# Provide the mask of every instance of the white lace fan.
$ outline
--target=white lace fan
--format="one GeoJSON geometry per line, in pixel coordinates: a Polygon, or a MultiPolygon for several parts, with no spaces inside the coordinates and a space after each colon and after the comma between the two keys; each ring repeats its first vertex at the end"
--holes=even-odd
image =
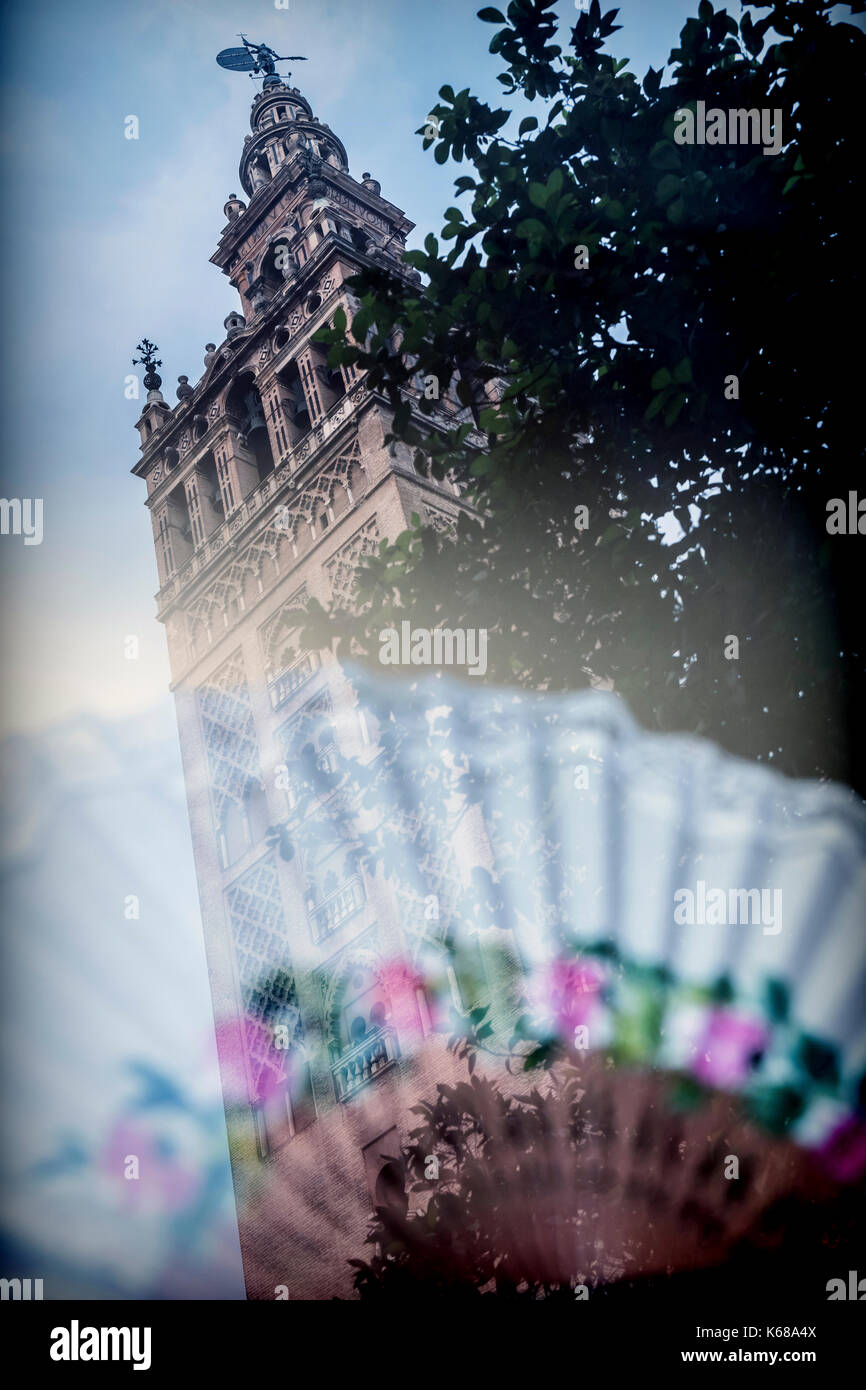
{"type": "MultiPolygon", "coordinates": [[[[486,1213],[494,1208],[493,1194],[512,1189],[512,1223],[497,1226],[501,1257],[528,1249],[526,1192],[515,1175],[545,1172],[548,1235],[532,1256],[539,1279],[601,1281],[717,1261],[782,1197],[853,1180],[866,1164],[866,1133],[861,1114],[866,1044],[863,1010],[866,952],[861,906],[866,886],[866,814],[853,795],[838,787],[792,782],[771,769],[738,761],[699,739],[643,733],[613,694],[530,695],[438,679],[385,685],[357,670],[350,675],[358,701],[334,701],[334,749],[309,767],[309,799],[288,827],[294,850],[313,856],[324,832],[344,838],[369,876],[388,881],[400,906],[407,976],[425,988],[434,1022],[447,982],[460,1029],[481,1043],[473,1087],[493,1082],[518,1100],[537,1081],[562,1122],[528,1157],[487,1107],[488,1163],[472,1189],[486,1213]],[[376,752],[355,759],[359,708],[376,752]],[[744,1178],[734,1189],[722,1171],[730,1156],[743,1160],[744,1178]],[[820,1151],[823,1177],[807,1151],[820,1151]]],[[[460,1085],[460,1078],[430,1039],[398,1026],[401,1057],[421,1060],[397,1082],[404,1171],[416,1181],[407,1214],[395,1212],[404,1246],[414,1238],[405,1222],[447,1193],[448,1163],[432,1188],[405,1147],[412,1105],[435,1102],[438,1087],[460,1085]]],[[[292,1195],[296,1216],[308,1193],[299,1149],[292,1195]]],[[[318,1233],[327,1244],[328,1206],[318,1186],[318,1233]]],[[[332,1141],[324,1162],[352,1165],[349,1134],[344,1156],[332,1141]]],[[[270,1230],[285,1201],[271,1192],[265,1221],[270,1230]]],[[[428,1114],[423,1142],[436,1143],[435,1124],[428,1114]]],[[[466,1117],[480,1098],[464,1093],[466,1117]]]]}

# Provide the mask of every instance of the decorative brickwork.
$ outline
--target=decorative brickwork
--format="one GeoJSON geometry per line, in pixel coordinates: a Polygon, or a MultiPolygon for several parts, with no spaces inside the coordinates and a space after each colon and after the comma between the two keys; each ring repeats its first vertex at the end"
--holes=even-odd
{"type": "Polygon", "coordinates": [[[259,776],[256,734],[241,657],[239,651],[216,672],[198,694],[202,725],[209,767],[209,778],[217,820],[221,819],[228,798],[242,805],[251,778],[259,776]]]}

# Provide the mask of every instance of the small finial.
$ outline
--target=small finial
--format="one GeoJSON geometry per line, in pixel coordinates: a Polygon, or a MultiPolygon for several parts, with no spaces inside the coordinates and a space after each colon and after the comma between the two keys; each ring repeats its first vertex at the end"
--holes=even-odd
{"type": "Polygon", "coordinates": [[[136,350],[141,354],[140,358],[131,360],[133,365],[143,365],[145,369],[143,383],[149,392],[158,392],[163,380],[155,369],[162,365],[162,361],[155,356],[159,346],[144,337],[137,346],[136,350]]]}
{"type": "Polygon", "coordinates": [[[246,328],[246,320],[244,316],[236,311],[231,311],[224,321],[224,326],[227,331],[227,338],[230,340],[246,328]]]}
{"type": "Polygon", "coordinates": [[[176,389],[176,394],[179,400],[186,399],[194,394],[193,388],[188,385],[188,376],[181,374],[178,378],[178,385],[176,389]]]}
{"type": "Polygon", "coordinates": [[[230,222],[240,216],[246,209],[246,204],[236,196],[233,192],[228,199],[224,206],[224,214],[230,222]]]}

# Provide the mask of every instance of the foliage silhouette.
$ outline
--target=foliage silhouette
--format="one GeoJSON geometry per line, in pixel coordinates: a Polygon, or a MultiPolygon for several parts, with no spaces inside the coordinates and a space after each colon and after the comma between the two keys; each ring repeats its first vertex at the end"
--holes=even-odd
{"type": "Polygon", "coordinates": [[[488,8],[481,17],[497,26],[489,49],[504,59],[503,92],[538,106],[508,138],[510,113],[444,85],[424,142],[438,162],[463,165],[444,229],[398,266],[381,257],[351,282],[359,299],[349,333],[342,310],[324,334],[331,364],[355,362],[394,410],[389,441],[405,465],[460,481],[476,510],[461,517],[455,535],[437,533],[423,518],[365,562],[352,609],[307,608],[306,641],[377,658],[381,630],[407,616],[418,626],[487,627],[489,680],[565,690],[609,680],[647,728],[705,733],[734,753],[779,764],[788,774],[842,777],[863,789],[863,649],[855,598],[859,571],[856,540],[827,534],[827,503],[855,485],[851,459],[858,399],[857,364],[842,335],[862,296],[863,270],[855,201],[864,141],[858,103],[864,33],[831,15],[831,0],[746,3],[740,22],[703,0],[669,55],[670,81],[651,68],[642,82],[605,51],[618,11],[603,14],[595,0],[568,36],[559,35],[551,0],[512,0],[505,17],[488,8]],[[779,111],[784,148],[769,156],[759,144],[683,145],[674,141],[674,112],[701,100],[710,108],[779,111]],[[684,532],[677,544],[663,545],[660,518],[684,532]],[[731,633],[740,639],[739,661],[722,654],[731,633]],[[574,526],[578,505],[589,508],[589,529],[574,526]],[[440,384],[440,399],[426,398],[431,377],[440,384]]]}

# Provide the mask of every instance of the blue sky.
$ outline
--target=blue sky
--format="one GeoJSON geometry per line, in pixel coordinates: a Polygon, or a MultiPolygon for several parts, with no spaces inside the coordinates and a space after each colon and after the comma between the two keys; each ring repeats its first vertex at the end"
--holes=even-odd
{"type": "MultiPolygon", "coordinates": [[[[224,223],[222,203],[239,186],[237,168],[256,84],[215,64],[217,50],[237,43],[238,32],[309,60],[293,66],[293,79],[346,145],[353,175],[371,170],[385,194],[417,223],[410,245],[439,228],[457,170],[438,166],[415,134],[445,81],[499,104],[501,61],[486,50],[494,29],[475,18],[479,4],[463,0],[291,0],[287,11],[265,0],[35,1],[4,17],[5,78],[0,142],[6,210],[3,305],[5,314],[3,497],[44,497],[44,541],[26,548],[19,536],[0,539],[4,608],[5,700],[3,729],[32,729],[83,710],[114,717],[150,707],[168,688],[164,633],[155,619],[156,566],[142,483],[128,474],[138,455],[137,404],[123,397],[136,341],[145,334],[159,343],[165,396],[173,403],[177,376],[200,377],[205,342],[222,342],[224,317],[238,302],[223,275],[208,262],[224,223]],[[140,121],[140,139],[124,139],[124,119],[133,113],[140,121]],[[123,658],[125,636],[139,637],[140,660],[123,658]]],[[[637,75],[663,62],[697,0],[623,0],[613,51],[630,59],[637,75]]],[[[557,10],[570,25],[576,10],[563,0],[557,10]]]]}

